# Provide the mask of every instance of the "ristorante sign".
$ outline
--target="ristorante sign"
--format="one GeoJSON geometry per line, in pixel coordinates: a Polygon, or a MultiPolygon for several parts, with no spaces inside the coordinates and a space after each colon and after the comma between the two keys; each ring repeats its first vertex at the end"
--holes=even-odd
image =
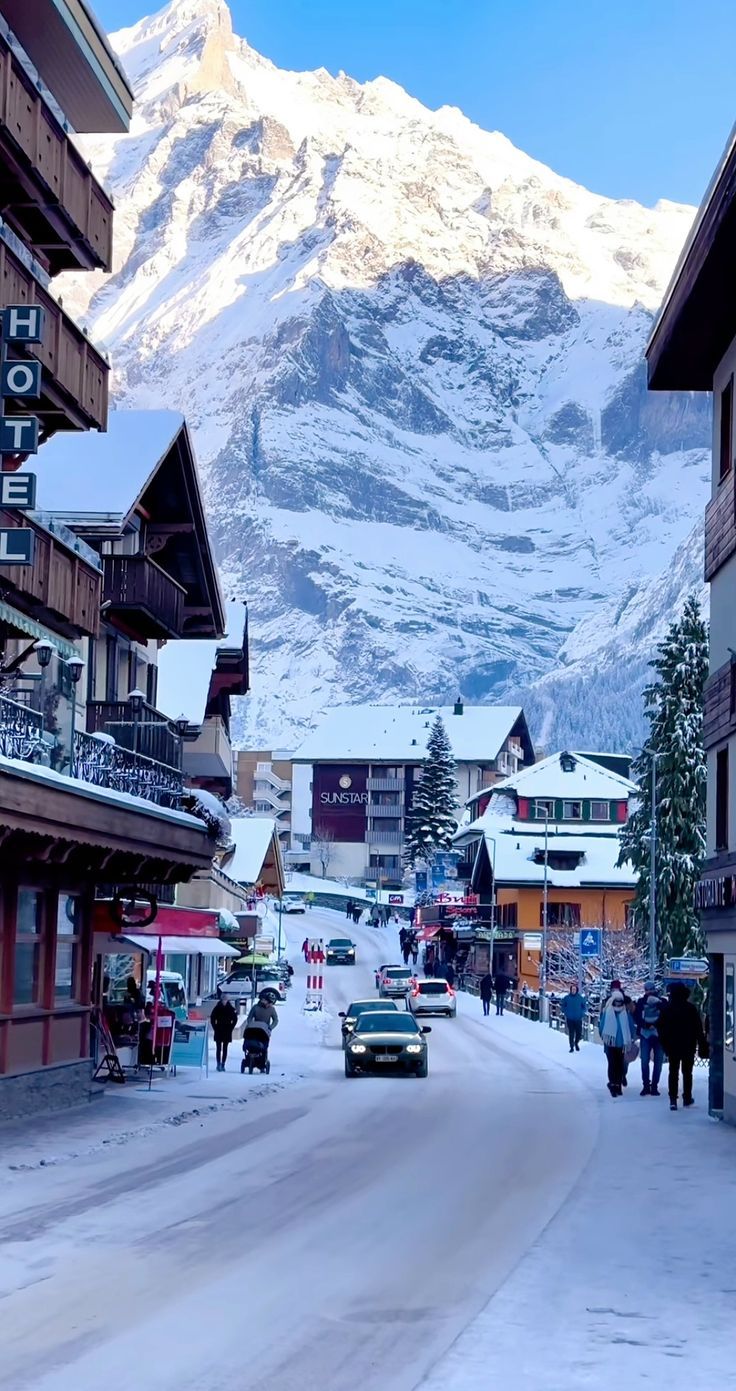
{"type": "Polygon", "coordinates": [[[337,841],[357,843],[365,840],[367,811],[369,796],[366,785],[367,777],[367,765],[315,765],[313,771],[312,824],[313,835],[318,837],[320,830],[326,831],[337,841]]]}

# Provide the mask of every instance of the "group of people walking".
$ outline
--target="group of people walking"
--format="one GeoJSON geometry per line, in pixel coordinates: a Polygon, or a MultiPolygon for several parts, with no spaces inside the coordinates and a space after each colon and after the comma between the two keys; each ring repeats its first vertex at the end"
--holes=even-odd
{"type": "Polygon", "coordinates": [[[399,934],[399,939],[402,956],[405,965],[408,965],[410,956],[414,965],[418,963],[419,944],[416,931],[412,928],[401,927],[399,934]]]}
{"type": "MultiPolygon", "coordinates": [[[[218,998],[210,1016],[216,1050],[216,1070],[223,1073],[226,1069],[226,1062],[234,1031],[238,1022],[238,1015],[232,1003],[223,997],[218,989],[218,998]]],[[[260,992],[258,999],[249,1011],[245,1025],[246,1029],[255,1025],[261,1027],[268,1038],[278,1024],[279,1017],[271,998],[272,992],[267,990],[260,992]]]]}
{"type": "Polygon", "coordinates": [[[490,1013],[490,1006],[495,995],[496,1011],[497,1016],[503,1015],[506,996],[512,985],[511,978],[501,969],[494,974],[488,972],[480,978],[479,989],[483,1010],[483,1015],[487,1017],[490,1013]]]}
{"type": "Polygon", "coordinates": [[[359,924],[364,914],[366,923],[376,927],[388,925],[391,915],[391,908],[387,905],[373,904],[366,909],[361,903],[348,898],[345,910],[345,916],[355,924],[359,924]]]}
{"type": "MultiPolygon", "coordinates": [[[[644,993],[635,1003],[625,991],[619,980],[615,980],[599,1014],[598,1027],[607,1062],[607,1086],[612,1097],[620,1097],[628,1083],[628,1067],[640,1057],[642,1083],[641,1096],[660,1096],[659,1085],[665,1058],[668,1062],[668,1090],[671,1110],[677,1111],[681,1089],[683,1106],[693,1106],[693,1072],[696,1055],[707,1056],[707,1042],[700,1013],[689,997],[689,989],[684,983],[675,983],[669,989],[668,998],[661,994],[653,980],[644,982],[644,993]]],[[[571,1052],[578,1051],[587,1004],[577,985],[573,985],[560,1003],[567,1026],[571,1052]]]]}

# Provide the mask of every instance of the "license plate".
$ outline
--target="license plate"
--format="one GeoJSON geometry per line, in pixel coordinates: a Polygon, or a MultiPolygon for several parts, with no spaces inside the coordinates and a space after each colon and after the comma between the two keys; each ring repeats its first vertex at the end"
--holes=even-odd
{"type": "Polygon", "coordinates": [[[394,1062],[398,1060],[399,1054],[388,1054],[386,1055],[377,1055],[376,1060],[377,1062],[382,1063],[394,1062]]]}

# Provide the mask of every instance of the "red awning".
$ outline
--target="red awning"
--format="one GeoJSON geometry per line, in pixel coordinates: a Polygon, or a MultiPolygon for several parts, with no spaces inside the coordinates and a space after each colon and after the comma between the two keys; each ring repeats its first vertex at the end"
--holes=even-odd
{"type": "Polygon", "coordinates": [[[442,929],[443,925],[440,921],[436,923],[427,925],[418,932],[418,940],[423,941],[427,941],[432,938],[442,929]]]}
{"type": "Polygon", "coordinates": [[[210,938],[219,936],[219,913],[215,910],[181,907],[174,905],[160,905],[154,921],[147,925],[129,924],[127,928],[115,922],[110,911],[110,900],[100,900],[95,903],[93,917],[93,928],[95,932],[122,935],[131,932],[138,936],[146,935],[156,940],[159,936],[176,937],[210,938]]]}

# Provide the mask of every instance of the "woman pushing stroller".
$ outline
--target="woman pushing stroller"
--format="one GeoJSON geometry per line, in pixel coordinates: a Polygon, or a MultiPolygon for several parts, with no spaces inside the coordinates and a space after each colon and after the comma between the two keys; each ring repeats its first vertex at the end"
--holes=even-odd
{"type": "Polygon", "coordinates": [[[270,1063],[268,1059],[268,1048],[272,1031],[277,1027],[279,1020],[275,1005],[275,991],[266,989],[261,992],[258,999],[249,1012],[243,1035],[243,1049],[244,1057],[241,1066],[241,1073],[248,1069],[251,1074],[256,1067],[262,1072],[270,1072],[270,1063]]]}

